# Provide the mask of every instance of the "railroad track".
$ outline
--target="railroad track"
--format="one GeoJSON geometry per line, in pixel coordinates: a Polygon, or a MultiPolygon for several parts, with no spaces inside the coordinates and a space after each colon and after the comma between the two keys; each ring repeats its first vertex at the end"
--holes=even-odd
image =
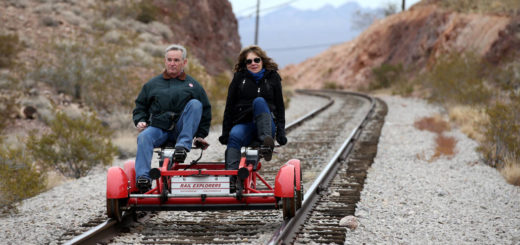
{"type": "Polygon", "coordinates": [[[99,242],[104,243],[189,244],[243,244],[342,243],[345,239],[345,228],[339,227],[339,220],[345,216],[354,214],[355,204],[359,199],[367,169],[375,155],[380,129],[386,113],[384,104],[360,94],[331,91],[299,91],[328,98],[330,102],[325,106],[314,111],[287,126],[289,142],[286,146],[276,149],[277,153],[270,162],[262,162],[262,174],[268,182],[272,183],[279,167],[289,159],[296,158],[302,160],[303,180],[305,194],[304,203],[293,219],[284,221],[280,210],[259,210],[249,211],[235,210],[213,211],[169,211],[126,214],[125,220],[119,224],[108,221],[68,241],[67,244],[95,243],[99,242]],[[97,230],[104,230],[105,235],[98,235],[97,230]],[[330,173],[323,175],[324,169],[330,173]],[[368,129],[363,132],[357,128],[368,129]]]}

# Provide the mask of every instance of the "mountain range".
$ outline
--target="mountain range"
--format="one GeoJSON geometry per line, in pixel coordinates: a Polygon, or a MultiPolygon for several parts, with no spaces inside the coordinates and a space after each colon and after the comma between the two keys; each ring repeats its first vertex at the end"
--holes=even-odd
{"type": "MultiPolygon", "coordinates": [[[[268,55],[275,60],[281,68],[289,64],[296,64],[316,55],[325,50],[332,45],[342,43],[351,40],[358,35],[372,23],[374,19],[384,17],[383,9],[374,9],[364,8],[355,2],[349,2],[336,8],[330,5],[328,5],[316,10],[302,10],[289,6],[285,6],[260,16],[258,40],[258,45],[267,51],[268,55]]],[[[237,17],[238,21],[239,31],[242,47],[254,44],[255,28],[255,15],[245,17],[237,17]]]]}

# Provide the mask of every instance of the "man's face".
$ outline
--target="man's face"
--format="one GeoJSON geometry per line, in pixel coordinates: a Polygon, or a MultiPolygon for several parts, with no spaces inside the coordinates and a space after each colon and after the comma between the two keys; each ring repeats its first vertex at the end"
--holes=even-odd
{"type": "Polygon", "coordinates": [[[172,50],[168,51],[165,57],[165,68],[168,75],[172,77],[176,77],[180,75],[184,68],[187,62],[187,59],[182,59],[182,51],[178,50],[172,50]]]}

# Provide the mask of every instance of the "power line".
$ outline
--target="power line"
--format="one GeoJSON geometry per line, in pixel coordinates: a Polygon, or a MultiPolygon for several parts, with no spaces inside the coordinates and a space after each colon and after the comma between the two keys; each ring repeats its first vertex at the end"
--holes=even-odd
{"type": "Polygon", "coordinates": [[[285,47],[271,48],[267,48],[264,50],[269,51],[286,51],[302,49],[316,48],[320,47],[324,47],[340,44],[345,42],[335,42],[333,43],[326,43],[310,45],[302,46],[285,47]]]}
{"type": "MultiPolygon", "coordinates": [[[[298,1],[301,1],[299,0],[292,0],[281,4],[265,8],[261,9],[260,8],[260,12],[263,12],[283,7],[298,1]]],[[[243,10],[247,10],[255,8],[255,10],[247,12],[249,13],[247,14],[242,15],[238,17],[237,18],[237,20],[248,18],[249,18],[254,14],[256,13],[256,9],[257,5],[253,6],[252,6],[245,9],[243,10]]],[[[239,14],[238,12],[244,12],[242,11],[237,11],[237,15],[239,14]]]]}

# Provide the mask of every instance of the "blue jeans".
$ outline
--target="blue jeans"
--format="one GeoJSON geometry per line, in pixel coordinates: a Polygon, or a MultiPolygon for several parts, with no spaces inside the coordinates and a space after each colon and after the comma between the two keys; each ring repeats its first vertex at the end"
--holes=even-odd
{"type": "MultiPolygon", "coordinates": [[[[257,135],[257,128],[255,122],[251,122],[239,124],[234,125],[231,130],[230,133],[227,146],[229,148],[235,148],[240,150],[242,146],[248,146],[253,140],[258,138],[257,135]]],[[[270,110],[267,103],[264,98],[258,96],[253,102],[253,118],[262,113],[266,113],[270,114],[270,110]]],[[[273,120],[271,117],[272,136],[274,137],[276,128],[273,120]]]]}
{"type": "Polygon", "coordinates": [[[176,142],[175,146],[183,146],[188,152],[191,150],[193,137],[198,128],[202,114],[202,103],[197,100],[193,99],[188,102],[175,126],[174,131],[166,131],[155,127],[149,126],[138,135],[137,140],[137,150],[135,166],[136,174],[136,178],[142,176],[149,178],[148,174],[151,167],[151,161],[153,154],[153,149],[162,145],[168,141],[172,141],[176,142]]]}

